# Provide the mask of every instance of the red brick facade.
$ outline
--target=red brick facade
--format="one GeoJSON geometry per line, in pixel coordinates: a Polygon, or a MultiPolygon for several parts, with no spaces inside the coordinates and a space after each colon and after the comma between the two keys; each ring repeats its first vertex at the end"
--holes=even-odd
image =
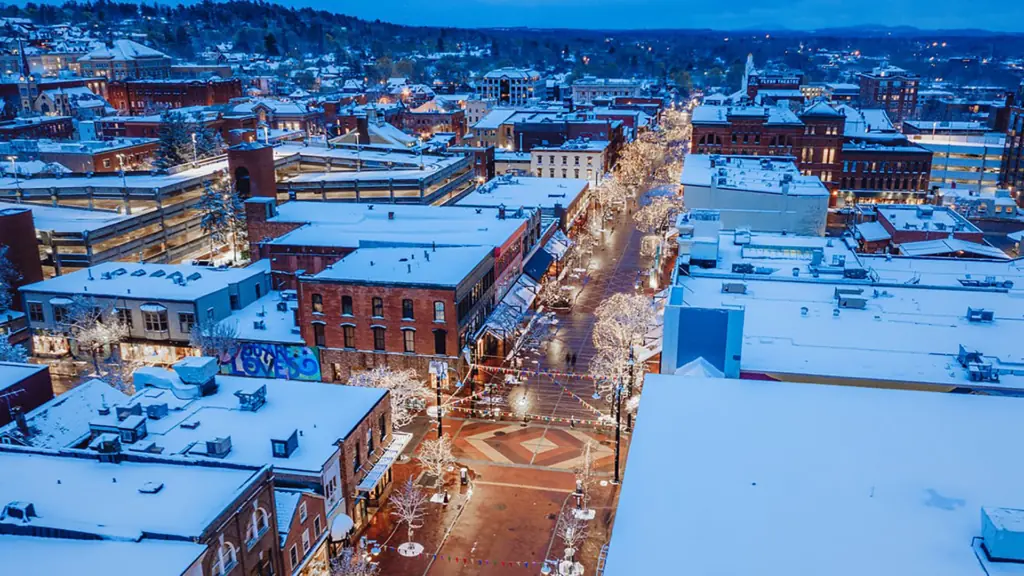
{"type": "Polygon", "coordinates": [[[393,439],[392,430],[390,395],[386,395],[354,429],[350,434],[341,440],[341,483],[340,488],[345,501],[345,511],[355,522],[354,532],[358,533],[366,527],[366,523],[375,511],[391,492],[392,482],[392,473],[390,467],[374,489],[368,493],[366,499],[358,499],[357,487],[380,458],[393,439]]]}
{"type": "MultiPolygon", "coordinates": [[[[6,366],[14,367],[19,372],[37,369],[36,371],[16,383],[11,384],[0,390],[6,397],[3,406],[0,406],[0,428],[11,422],[12,418],[11,412],[15,408],[20,409],[21,413],[25,414],[54,398],[52,383],[48,367],[32,365],[0,362],[0,371],[6,366]]],[[[3,315],[0,313],[0,325],[3,325],[3,315]]]]}
{"type": "Polygon", "coordinates": [[[298,567],[302,565],[306,556],[316,551],[317,543],[328,530],[328,522],[324,499],[321,495],[311,492],[302,492],[290,519],[282,518],[278,520],[287,521],[288,531],[281,549],[281,553],[285,570],[284,574],[294,574],[298,567]]]}
{"type": "Polygon", "coordinates": [[[238,565],[232,573],[261,575],[282,574],[283,564],[281,560],[275,507],[273,476],[269,470],[261,472],[261,478],[240,495],[234,504],[215,518],[201,538],[201,543],[209,547],[203,561],[203,574],[217,574],[213,567],[222,546],[233,548],[238,565]],[[253,521],[262,514],[266,514],[267,528],[250,544],[251,537],[255,534],[253,521]]]}
{"type": "Polygon", "coordinates": [[[113,81],[108,86],[108,102],[124,114],[147,114],[158,110],[197,106],[208,106],[228,103],[231,99],[242,97],[242,87],[239,79],[201,81],[197,80],[169,81],[146,80],[132,81],[113,81]]]}
{"type": "Polygon", "coordinates": [[[887,112],[891,120],[898,126],[904,121],[914,117],[918,100],[918,87],[919,79],[917,75],[895,69],[898,71],[863,73],[859,75],[860,93],[860,100],[865,108],[882,108],[887,112]]]}

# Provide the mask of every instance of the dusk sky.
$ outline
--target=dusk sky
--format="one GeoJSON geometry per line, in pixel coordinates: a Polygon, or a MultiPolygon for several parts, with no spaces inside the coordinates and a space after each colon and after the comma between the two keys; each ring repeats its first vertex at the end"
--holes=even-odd
{"type": "Polygon", "coordinates": [[[379,19],[403,24],[440,25],[471,27],[521,26],[542,27],[607,28],[711,28],[715,29],[772,28],[803,29],[870,24],[907,25],[930,29],[947,28],[981,28],[995,30],[1024,31],[1024,2],[1008,0],[976,0],[969,3],[962,0],[796,0],[789,1],[735,0],[728,2],[692,2],[680,0],[463,0],[456,4],[403,0],[368,1],[300,0],[281,2],[287,5],[307,5],[370,19],[379,19]]]}

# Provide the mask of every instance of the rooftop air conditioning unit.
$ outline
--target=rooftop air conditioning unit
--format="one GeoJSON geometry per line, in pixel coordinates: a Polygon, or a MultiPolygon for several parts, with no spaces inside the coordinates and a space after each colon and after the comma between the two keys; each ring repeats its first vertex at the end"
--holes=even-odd
{"type": "Polygon", "coordinates": [[[225,437],[219,437],[206,442],[206,455],[211,457],[222,458],[226,457],[231,452],[231,439],[230,435],[225,437]]]}

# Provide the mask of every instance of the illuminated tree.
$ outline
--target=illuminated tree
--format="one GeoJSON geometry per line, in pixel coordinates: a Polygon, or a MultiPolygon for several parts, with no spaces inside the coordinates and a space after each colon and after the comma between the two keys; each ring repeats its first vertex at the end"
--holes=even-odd
{"type": "Polygon", "coordinates": [[[412,542],[414,532],[425,514],[425,506],[428,501],[427,497],[414,483],[410,477],[402,488],[394,492],[390,497],[391,515],[397,518],[399,523],[405,522],[407,529],[407,542],[412,542]]]}
{"type": "Polygon", "coordinates": [[[192,328],[190,335],[190,346],[199,350],[202,355],[216,358],[221,365],[231,361],[238,352],[240,346],[237,323],[231,322],[219,322],[209,319],[205,319],[192,328]]]}
{"type": "Polygon", "coordinates": [[[430,396],[429,390],[416,377],[416,372],[412,369],[397,371],[383,366],[379,366],[370,370],[352,374],[348,381],[348,385],[387,389],[390,394],[392,421],[392,425],[397,428],[401,428],[411,423],[415,416],[423,407],[425,402],[430,396]]]}
{"type": "Polygon", "coordinates": [[[455,458],[452,452],[452,446],[448,436],[443,435],[436,439],[429,439],[425,440],[421,443],[417,458],[428,472],[435,477],[435,486],[440,487],[444,485],[443,478],[449,467],[453,466],[455,462],[455,458]]]}

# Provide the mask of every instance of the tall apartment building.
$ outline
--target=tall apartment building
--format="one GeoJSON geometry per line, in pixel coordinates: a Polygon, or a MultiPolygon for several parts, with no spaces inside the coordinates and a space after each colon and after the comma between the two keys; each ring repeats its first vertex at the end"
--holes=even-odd
{"type": "Polygon", "coordinates": [[[500,105],[520,106],[525,105],[533,98],[540,96],[543,86],[540,74],[533,69],[507,67],[493,70],[484,75],[480,85],[480,94],[482,99],[492,99],[500,105]]]}
{"type": "Polygon", "coordinates": [[[860,87],[860,103],[867,108],[880,108],[885,110],[895,123],[899,125],[905,120],[912,118],[916,110],[918,98],[919,76],[901,68],[893,66],[885,65],[874,69],[870,72],[865,72],[858,75],[860,87]]]}
{"type": "Polygon", "coordinates": [[[1024,188],[1024,82],[1022,82],[1017,94],[1011,98],[1010,105],[1009,125],[1007,130],[1002,162],[1001,180],[1004,185],[1012,188],[1017,192],[1024,188]]]}

